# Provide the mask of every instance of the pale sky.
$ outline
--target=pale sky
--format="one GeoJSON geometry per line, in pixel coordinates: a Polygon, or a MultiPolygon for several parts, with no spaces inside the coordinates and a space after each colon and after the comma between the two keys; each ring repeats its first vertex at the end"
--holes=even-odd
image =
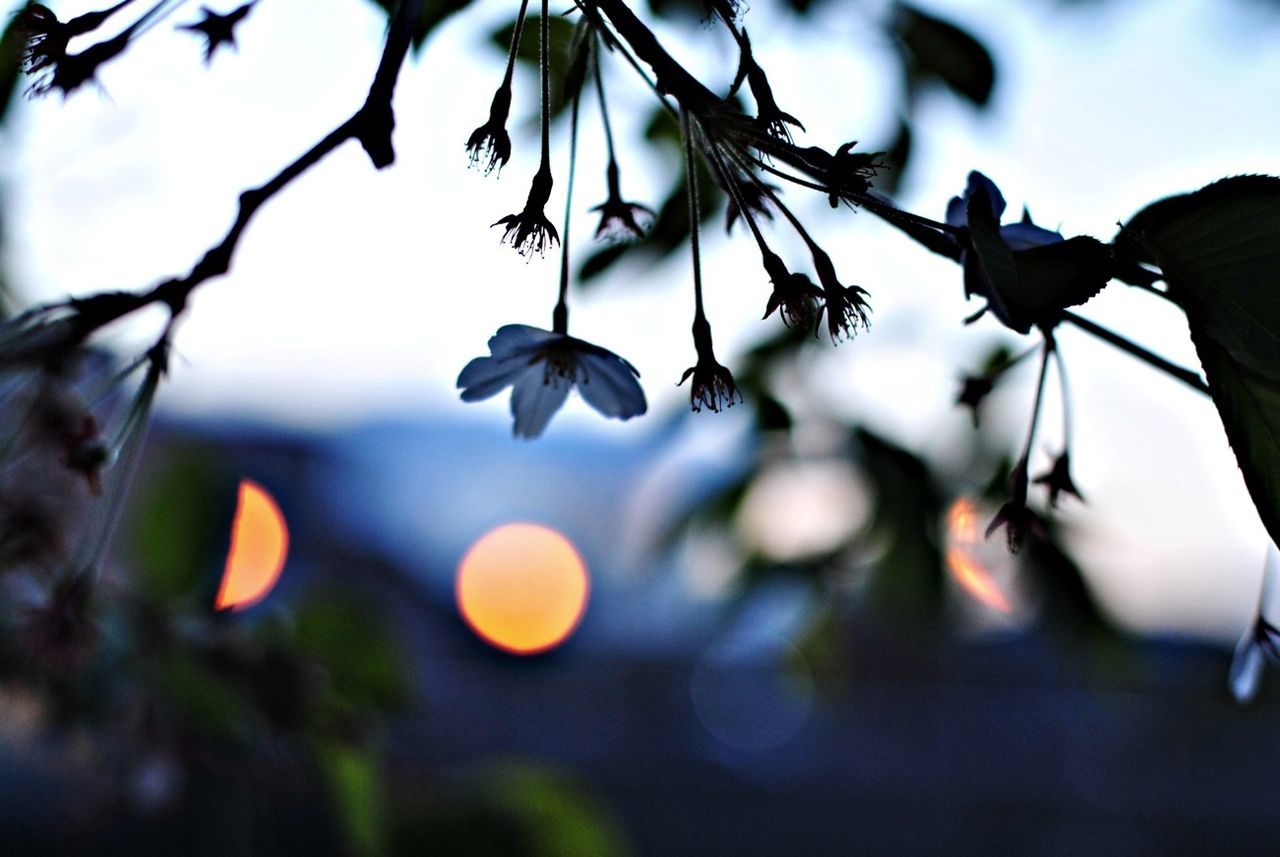
{"type": "MultiPolygon", "coordinates": [[[[349,144],[262,209],[240,246],[231,275],[202,287],[176,341],[180,357],[162,403],[182,413],[256,414],[300,424],[327,425],[380,413],[432,412],[449,419],[469,407],[505,423],[506,399],[466,407],[456,399],[456,374],[500,325],[516,321],[549,327],[558,262],[516,256],[488,225],[521,207],[538,154],[531,125],[514,134],[516,154],[499,179],[468,169],[464,142],[484,117],[504,59],[486,35],[514,15],[516,3],[483,0],[438,31],[423,55],[405,69],[397,95],[397,165],[377,174],[356,144],[349,144]]],[[[199,40],[167,26],[199,17],[192,3],[100,75],[103,88],[22,105],[2,141],[11,277],[32,295],[49,299],[110,288],[138,289],[188,269],[231,223],[237,193],[270,177],[358,107],[379,54],[385,19],[370,2],[334,0],[319,15],[312,0],[262,0],[237,33],[241,48],[202,66],[199,40]]],[[[900,202],[935,218],[976,167],[1000,184],[1014,213],[1026,202],[1042,225],[1110,240],[1119,221],[1155,199],[1243,171],[1280,174],[1280,16],[1224,0],[1114,0],[1100,12],[1073,12],[1047,0],[921,0],[919,5],[962,21],[994,49],[1000,73],[992,109],[980,116],[941,92],[921,105],[913,164],[900,202]]],[[[1067,507],[1065,520],[1092,534],[1077,547],[1095,583],[1127,621],[1141,628],[1175,627],[1230,638],[1252,607],[1266,542],[1210,402],[1070,330],[1060,337],[1070,366],[1076,417],[1075,476],[1091,503],[1067,507]]],[[[941,461],[966,420],[951,407],[958,375],[1004,334],[988,321],[966,329],[959,271],[863,214],[828,211],[824,200],[790,195],[846,277],[872,291],[873,329],[812,368],[807,384],[834,407],[941,461]]],[[[773,18],[762,1],[744,19],[780,104],[809,127],[801,144],[886,140],[897,79],[882,39],[839,1],[816,13],[817,29],[773,18]]],[[[654,411],[677,407],[686,392],[673,386],[692,359],[688,257],[682,254],[653,270],[627,269],[574,305],[572,332],[623,354],[639,368],[654,411]]],[[[749,237],[707,235],[706,298],[723,362],[770,329],[758,321],[769,289],[749,237]]],[[[1181,362],[1196,365],[1181,319],[1156,302],[1117,283],[1082,311],[1181,362]]],[[[603,199],[600,134],[594,109],[584,109],[574,241],[581,259],[595,222],[584,210],[603,199]]],[[[711,28],[678,30],[707,44],[672,41],[676,55],[725,84],[733,72],[730,44],[711,28]]],[[[610,72],[612,117],[622,140],[634,135],[652,97],[625,67],[610,72]]],[[[624,192],[633,199],[658,203],[672,181],[657,161],[623,147],[624,192]]],[[[1016,446],[1033,390],[1029,372],[992,403],[1009,417],[1009,450],[1016,446]]],[[[626,433],[650,430],[645,420],[607,424],[573,401],[555,421],[626,433]]],[[[512,131],[534,112],[535,80],[518,77],[512,131]]],[[[1050,411],[1039,453],[1058,450],[1057,421],[1050,411]]],[[[99,5],[77,1],[53,4],[63,19],[99,5]]],[[[565,149],[559,144],[552,164],[563,174],[565,149]]]]}

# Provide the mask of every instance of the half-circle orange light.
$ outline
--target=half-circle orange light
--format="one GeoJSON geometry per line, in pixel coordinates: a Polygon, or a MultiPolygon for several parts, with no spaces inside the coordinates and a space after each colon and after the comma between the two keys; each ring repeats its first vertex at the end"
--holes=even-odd
{"type": "Polygon", "coordinates": [[[239,486],[237,505],[232,527],[230,547],[215,604],[216,609],[244,609],[262,600],[277,582],[286,561],[289,537],[286,523],[278,505],[267,491],[251,480],[242,479],[239,486]]]}
{"type": "Polygon", "coordinates": [[[487,533],[470,548],[461,561],[456,578],[456,598],[464,620],[482,639],[507,652],[524,655],[545,651],[559,645],[574,631],[585,610],[589,592],[589,578],[583,561],[568,539],[554,530],[534,524],[520,523],[503,525],[487,533]]]}

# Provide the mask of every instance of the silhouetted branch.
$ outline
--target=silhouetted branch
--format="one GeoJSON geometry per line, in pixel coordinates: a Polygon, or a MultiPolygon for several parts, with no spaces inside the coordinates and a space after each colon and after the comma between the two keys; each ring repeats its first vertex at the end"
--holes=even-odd
{"type": "Polygon", "coordinates": [[[225,236],[207,252],[185,277],[167,280],[145,292],[107,292],[58,304],[46,309],[66,308],[72,312],[66,345],[78,345],[100,328],[150,305],[164,304],[175,318],[184,311],[190,294],[205,281],[227,273],[240,238],[255,214],[266,202],[348,140],[357,139],[377,170],[394,163],[392,135],[395,124],[392,102],[396,83],[411,43],[413,28],[427,0],[404,0],[398,8],[389,28],[387,40],[365,102],[355,113],[263,185],[241,192],[236,218],[225,236]]]}

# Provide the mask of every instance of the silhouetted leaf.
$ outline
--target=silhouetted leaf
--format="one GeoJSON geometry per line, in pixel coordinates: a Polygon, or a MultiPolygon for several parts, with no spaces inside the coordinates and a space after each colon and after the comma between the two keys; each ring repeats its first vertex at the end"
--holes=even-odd
{"type": "Polygon", "coordinates": [[[1229,352],[1202,328],[1192,322],[1192,336],[1210,386],[1212,395],[1251,497],[1273,541],[1280,542],[1280,384],[1248,368],[1232,358],[1229,352]]]}
{"type": "Polygon", "coordinates": [[[1280,179],[1263,176],[1243,176],[1220,180],[1194,193],[1169,198],[1150,205],[1132,219],[1116,239],[1117,252],[1132,261],[1153,263],[1163,271],[1172,298],[1187,311],[1190,320],[1230,353],[1232,359],[1276,381],[1280,381],[1280,243],[1280,179]]]}
{"type": "Polygon", "coordinates": [[[1280,179],[1260,175],[1224,179],[1195,192],[1158,201],[1135,216],[1116,239],[1117,253],[1132,261],[1159,265],[1172,298],[1183,307],[1218,410],[1252,498],[1272,539],[1280,542],[1280,179]]]}
{"type": "Polygon", "coordinates": [[[874,491],[875,501],[870,530],[872,540],[883,548],[876,561],[875,573],[868,594],[873,603],[896,614],[934,614],[940,609],[942,600],[942,556],[938,546],[938,525],[943,513],[942,497],[929,465],[917,456],[864,428],[857,428],[853,434],[859,450],[858,460],[874,491]]]}
{"type": "MultiPolygon", "coordinates": [[[[413,47],[415,54],[419,52],[433,30],[448,17],[470,5],[471,0],[427,0],[414,31],[413,40],[413,47]]],[[[391,16],[399,5],[400,0],[370,0],[391,16]]]]}
{"type": "Polygon", "coordinates": [[[9,108],[14,99],[22,73],[22,42],[16,31],[17,16],[11,16],[0,38],[0,126],[7,120],[9,108]]]}
{"type": "Polygon", "coordinates": [[[978,107],[987,105],[995,80],[995,67],[990,52],[971,34],[952,23],[927,14],[909,5],[899,3],[893,21],[895,34],[903,47],[909,83],[913,88],[916,81],[937,80],[978,107]]]}

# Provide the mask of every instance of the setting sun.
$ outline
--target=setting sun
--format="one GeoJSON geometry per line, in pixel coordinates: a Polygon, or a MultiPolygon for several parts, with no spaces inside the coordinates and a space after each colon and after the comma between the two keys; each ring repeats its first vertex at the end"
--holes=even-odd
{"type": "Polygon", "coordinates": [[[287,526],[279,507],[270,494],[258,484],[243,478],[240,483],[236,510],[232,526],[231,540],[223,576],[215,603],[216,609],[244,609],[262,600],[276,583],[285,564],[289,539],[287,526]]]}
{"type": "Polygon", "coordinates": [[[519,523],[500,526],[484,535],[467,551],[457,571],[456,592],[459,608],[467,623],[479,636],[496,647],[515,654],[534,654],[557,646],[570,635],[585,612],[590,581],[582,559],[567,538],[552,529],[534,524],[519,523]]]}

